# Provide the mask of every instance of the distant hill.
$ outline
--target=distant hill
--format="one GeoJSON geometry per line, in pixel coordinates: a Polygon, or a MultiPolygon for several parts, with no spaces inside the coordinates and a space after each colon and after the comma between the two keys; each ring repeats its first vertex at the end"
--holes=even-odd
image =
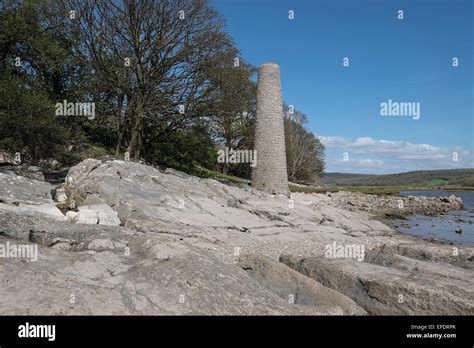
{"type": "Polygon", "coordinates": [[[402,173],[381,175],[361,174],[339,173],[325,173],[321,181],[321,185],[329,186],[333,185],[340,186],[395,186],[410,185],[431,186],[435,187],[442,186],[474,187],[474,169],[454,169],[450,170],[434,170],[414,171],[402,173]]]}

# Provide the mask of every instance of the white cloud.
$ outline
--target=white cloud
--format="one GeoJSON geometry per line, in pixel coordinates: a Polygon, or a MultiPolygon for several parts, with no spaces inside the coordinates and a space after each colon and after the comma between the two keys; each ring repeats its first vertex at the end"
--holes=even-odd
{"type": "Polygon", "coordinates": [[[323,136],[318,136],[319,140],[327,147],[341,147],[347,144],[347,139],[343,137],[333,136],[327,136],[329,137],[323,136]]]}
{"type": "Polygon", "coordinates": [[[357,138],[356,141],[351,144],[349,144],[353,147],[361,147],[372,146],[376,143],[375,142],[371,137],[359,137],[361,138],[357,138]]]}
{"type": "Polygon", "coordinates": [[[405,141],[397,141],[381,139],[376,139],[366,136],[353,139],[337,136],[320,136],[319,139],[326,146],[328,171],[336,171],[341,170],[359,172],[365,169],[380,172],[396,172],[412,170],[450,168],[462,168],[473,167],[473,150],[460,147],[455,147],[451,148],[426,144],[416,144],[405,141]],[[350,161],[343,161],[344,152],[348,154],[350,161]],[[458,157],[458,161],[453,161],[455,151],[458,157]]]}
{"type": "Polygon", "coordinates": [[[370,137],[362,137],[358,138],[354,141],[343,137],[331,137],[325,136],[318,139],[328,148],[341,148],[345,151],[354,154],[390,155],[400,159],[407,159],[412,160],[416,159],[421,160],[427,160],[446,159],[451,157],[452,155],[448,148],[434,146],[427,144],[413,144],[409,142],[402,141],[376,140],[370,137]]]}
{"type": "Polygon", "coordinates": [[[339,164],[347,164],[347,165],[359,167],[364,168],[369,168],[380,167],[384,165],[384,161],[383,160],[369,159],[359,159],[355,160],[345,161],[342,159],[336,159],[336,163],[339,164]]]}
{"type": "Polygon", "coordinates": [[[359,165],[363,167],[380,167],[384,165],[384,161],[380,160],[370,159],[359,160],[359,165]]]}

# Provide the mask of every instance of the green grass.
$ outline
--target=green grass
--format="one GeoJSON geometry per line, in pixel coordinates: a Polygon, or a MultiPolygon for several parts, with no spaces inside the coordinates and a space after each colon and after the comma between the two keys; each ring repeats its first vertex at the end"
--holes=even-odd
{"type": "MultiPolygon", "coordinates": [[[[381,195],[392,194],[397,194],[402,191],[418,191],[429,190],[452,191],[474,191],[474,187],[463,187],[446,185],[446,180],[442,179],[435,179],[428,182],[424,185],[383,186],[337,186],[333,185],[325,187],[303,186],[289,184],[289,189],[291,192],[314,193],[322,193],[344,191],[381,195]]],[[[197,176],[205,178],[211,178],[217,180],[227,180],[236,184],[250,185],[250,180],[248,180],[238,177],[221,173],[216,171],[205,168],[201,167],[197,169],[197,176]]]]}
{"type": "Polygon", "coordinates": [[[445,187],[441,190],[444,191],[474,191],[474,187],[445,187]]]}
{"type": "Polygon", "coordinates": [[[474,187],[464,187],[441,185],[425,186],[417,185],[408,185],[404,186],[379,186],[375,187],[369,186],[358,186],[342,187],[338,187],[339,191],[344,191],[359,192],[371,194],[397,194],[403,191],[469,191],[474,190],[474,187]]]}
{"type": "Polygon", "coordinates": [[[326,187],[296,186],[290,184],[289,188],[291,192],[317,193],[336,192],[340,191],[357,192],[369,194],[383,195],[392,194],[397,194],[403,191],[431,191],[435,190],[442,191],[474,191],[474,187],[441,186],[443,187],[435,186],[413,186],[409,185],[403,186],[332,186],[326,187]]]}
{"type": "Polygon", "coordinates": [[[225,174],[205,168],[202,167],[197,170],[198,171],[197,175],[200,177],[207,178],[211,178],[217,180],[222,179],[227,180],[233,183],[238,184],[244,184],[249,185],[250,181],[245,179],[230,175],[225,174]]]}
{"type": "Polygon", "coordinates": [[[401,191],[405,191],[406,189],[407,188],[394,187],[390,187],[378,186],[374,187],[370,186],[352,186],[348,187],[343,187],[339,188],[340,190],[341,191],[360,192],[360,193],[373,194],[379,195],[384,194],[397,194],[401,191]]]}
{"type": "Polygon", "coordinates": [[[316,193],[322,193],[344,191],[365,193],[368,194],[396,194],[401,191],[410,190],[414,188],[402,187],[386,187],[364,186],[334,186],[334,185],[326,187],[299,186],[289,184],[289,188],[291,192],[316,193]]]}
{"type": "Polygon", "coordinates": [[[448,182],[447,180],[443,179],[433,179],[429,181],[424,184],[429,187],[438,186],[445,186],[448,182]]]}

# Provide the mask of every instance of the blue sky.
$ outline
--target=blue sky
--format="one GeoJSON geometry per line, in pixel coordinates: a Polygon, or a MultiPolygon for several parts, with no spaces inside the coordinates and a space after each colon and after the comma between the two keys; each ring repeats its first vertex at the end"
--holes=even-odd
{"type": "Polygon", "coordinates": [[[423,169],[458,168],[474,167],[473,158],[474,119],[473,114],[473,0],[218,0],[213,0],[214,6],[227,22],[227,29],[246,60],[256,66],[268,61],[278,63],[281,67],[283,100],[309,116],[308,128],[317,135],[326,146],[327,171],[367,173],[389,173],[423,169]],[[420,118],[380,116],[380,104],[390,99],[394,102],[414,102],[420,104],[420,118]],[[459,67],[452,67],[453,56],[459,59],[459,67]],[[343,67],[343,57],[349,57],[349,67],[343,67]],[[403,10],[404,20],[398,20],[398,10],[403,10]],[[294,10],[294,19],[290,20],[287,13],[294,10]]]}

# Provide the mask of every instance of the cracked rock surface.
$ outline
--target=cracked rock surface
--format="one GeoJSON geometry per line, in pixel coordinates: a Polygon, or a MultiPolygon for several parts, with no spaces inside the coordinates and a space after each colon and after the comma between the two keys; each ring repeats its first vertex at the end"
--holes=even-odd
{"type": "Polygon", "coordinates": [[[54,202],[51,194],[58,191],[48,183],[0,173],[0,245],[23,244],[38,246],[38,261],[17,257],[0,257],[0,308],[2,314],[300,314],[304,315],[425,314],[473,314],[473,248],[459,247],[454,254],[452,246],[434,243],[399,234],[373,217],[372,212],[345,208],[337,200],[322,194],[293,194],[291,198],[266,194],[247,187],[230,186],[210,179],[201,179],[171,170],[164,171],[134,162],[88,159],[71,168],[54,202]],[[364,246],[365,260],[327,258],[327,247],[331,244],[364,246]],[[397,302],[401,293],[405,302],[397,302]]]}

